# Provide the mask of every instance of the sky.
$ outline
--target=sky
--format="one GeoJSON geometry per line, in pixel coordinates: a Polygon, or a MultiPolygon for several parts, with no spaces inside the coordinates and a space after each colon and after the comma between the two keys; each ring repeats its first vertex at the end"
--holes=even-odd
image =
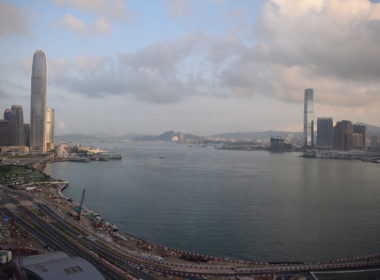
{"type": "Polygon", "coordinates": [[[380,126],[380,2],[366,0],[91,0],[0,0],[0,112],[14,104],[23,105],[24,121],[29,123],[30,107],[31,65],[34,51],[41,48],[47,53],[48,73],[48,106],[55,109],[56,135],[73,133],[121,135],[128,134],[158,134],[168,130],[175,130],[204,136],[225,132],[273,130],[303,131],[303,97],[305,88],[314,88],[315,117],[333,117],[335,121],[344,120],[359,121],[380,126]]]}

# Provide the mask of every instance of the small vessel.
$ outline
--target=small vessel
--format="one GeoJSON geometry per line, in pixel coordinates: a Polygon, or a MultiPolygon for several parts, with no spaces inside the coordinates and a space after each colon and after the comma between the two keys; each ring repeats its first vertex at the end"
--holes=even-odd
{"type": "Polygon", "coordinates": [[[162,159],[166,157],[164,155],[160,155],[159,158],[162,159]]]}

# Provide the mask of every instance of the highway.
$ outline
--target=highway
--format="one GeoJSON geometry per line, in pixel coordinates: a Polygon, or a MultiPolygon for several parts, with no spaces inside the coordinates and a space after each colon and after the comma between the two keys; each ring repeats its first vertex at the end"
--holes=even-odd
{"type": "MultiPolygon", "coordinates": [[[[55,251],[57,250],[61,250],[72,256],[78,256],[87,260],[100,270],[100,272],[108,279],[126,279],[126,273],[119,273],[106,263],[99,258],[90,253],[90,251],[85,249],[72,239],[63,234],[52,226],[39,218],[33,212],[22,206],[17,207],[21,214],[16,215],[13,210],[12,212],[5,208],[0,210],[6,215],[14,219],[16,224],[34,236],[55,251]]],[[[148,280],[152,279],[146,278],[148,280]]],[[[3,193],[2,197],[4,197],[3,193]]]]}

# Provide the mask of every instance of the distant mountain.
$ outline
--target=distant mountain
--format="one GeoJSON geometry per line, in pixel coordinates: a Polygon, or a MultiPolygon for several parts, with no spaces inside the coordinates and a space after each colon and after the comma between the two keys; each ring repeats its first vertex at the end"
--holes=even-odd
{"type": "Polygon", "coordinates": [[[124,134],[126,135],[115,136],[108,138],[111,140],[116,140],[114,141],[121,140],[132,140],[132,139],[144,136],[143,134],[124,134]]]}
{"type": "Polygon", "coordinates": [[[171,131],[167,131],[159,135],[154,136],[150,136],[150,135],[136,137],[131,140],[138,141],[162,141],[166,142],[170,141],[181,142],[201,142],[203,139],[203,137],[197,136],[191,134],[187,134],[180,132],[171,131]]]}
{"type": "Polygon", "coordinates": [[[210,137],[215,137],[227,139],[235,139],[254,140],[267,138],[274,137],[278,137],[285,138],[290,134],[294,135],[296,137],[300,137],[304,134],[301,132],[292,132],[278,131],[266,130],[268,131],[250,132],[237,132],[225,133],[213,135],[210,137]]]}
{"type": "Polygon", "coordinates": [[[55,136],[55,141],[58,142],[71,142],[75,143],[88,142],[97,142],[104,141],[105,139],[100,137],[84,134],[66,134],[68,135],[63,135],[55,136]]]}

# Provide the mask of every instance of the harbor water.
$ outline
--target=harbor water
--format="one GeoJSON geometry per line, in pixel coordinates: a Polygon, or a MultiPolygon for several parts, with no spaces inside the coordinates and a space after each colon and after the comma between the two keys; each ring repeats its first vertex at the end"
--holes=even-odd
{"type": "Polygon", "coordinates": [[[63,191],[64,195],[79,202],[83,187],[86,191],[85,206],[99,212],[106,220],[117,225],[120,231],[129,233],[143,239],[172,247],[210,255],[261,261],[314,261],[376,253],[380,253],[380,164],[357,161],[301,158],[298,153],[279,153],[217,150],[212,147],[203,147],[174,144],[103,144],[102,148],[127,155],[121,160],[78,162],[61,162],[48,165],[44,171],[55,178],[69,181],[71,185],[63,191]]]}

